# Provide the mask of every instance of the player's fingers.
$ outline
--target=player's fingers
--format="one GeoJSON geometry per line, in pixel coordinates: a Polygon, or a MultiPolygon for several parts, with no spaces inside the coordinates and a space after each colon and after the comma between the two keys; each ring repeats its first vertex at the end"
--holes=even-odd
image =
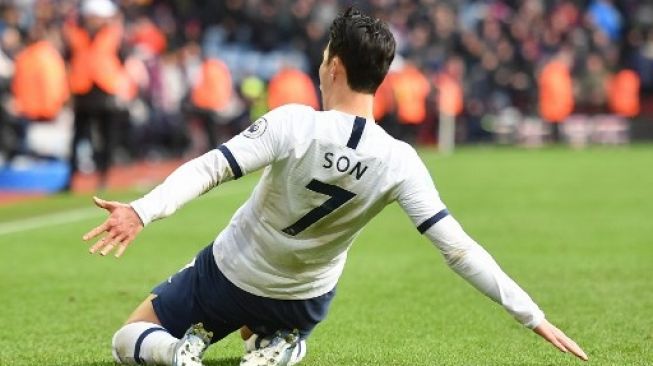
{"type": "Polygon", "coordinates": [[[94,238],[103,232],[107,230],[109,225],[107,220],[104,223],[96,227],[87,233],[82,237],[84,241],[94,238]]]}
{"type": "Polygon", "coordinates": [[[97,197],[93,197],[93,201],[97,206],[106,210],[109,212],[113,212],[116,208],[123,206],[123,204],[119,202],[115,201],[108,201],[97,197]]]}
{"type": "Polygon", "coordinates": [[[122,243],[121,242],[118,246],[118,248],[115,254],[115,257],[118,258],[122,256],[124,252],[127,248],[128,244],[122,243]]]}
{"type": "Polygon", "coordinates": [[[125,234],[115,230],[111,230],[107,236],[107,243],[101,251],[100,253],[102,256],[106,256],[108,254],[127,237],[127,234],[125,234]]]}
{"type": "Polygon", "coordinates": [[[94,244],[89,250],[90,254],[94,254],[98,251],[101,250],[109,243],[114,239],[114,235],[112,235],[109,233],[101,239],[94,244]]]}
{"type": "Polygon", "coordinates": [[[567,352],[568,352],[567,348],[558,340],[558,338],[554,332],[550,330],[547,330],[542,332],[541,331],[540,335],[557,348],[561,351],[566,353],[567,352]]]}
{"type": "Polygon", "coordinates": [[[103,248],[106,242],[104,239],[99,239],[94,245],[89,248],[89,252],[90,254],[94,254],[99,250],[103,248]]]}
{"type": "Polygon", "coordinates": [[[99,250],[103,248],[106,244],[106,238],[101,238],[103,239],[98,240],[93,246],[89,248],[89,253],[94,254],[99,250]]]}
{"type": "Polygon", "coordinates": [[[588,358],[588,357],[584,351],[574,342],[571,342],[573,343],[566,346],[569,351],[576,356],[581,359],[587,362],[588,358]]]}
{"type": "Polygon", "coordinates": [[[119,258],[124,252],[130,241],[129,238],[129,234],[124,234],[117,237],[116,238],[113,242],[117,245],[117,249],[115,255],[116,258],[119,258]]]}
{"type": "Polygon", "coordinates": [[[115,246],[115,243],[112,241],[110,242],[104,246],[104,248],[100,251],[100,255],[105,256],[111,252],[115,246]]]}
{"type": "Polygon", "coordinates": [[[561,351],[565,353],[569,352],[568,351],[568,350],[558,339],[554,338],[548,341],[561,351]]]}
{"type": "Polygon", "coordinates": [[[101,208],[106,209],[108,208],[108,201],[102,199],[96,196],[93,196],[93,201],[96,205],[97,206],[101,208]]]}
{"type": "Polygon", "coordinates": [[[562,331],[558,330],[559,333],[558,336],[559,341],[573,354],[582,360],[587,361],[588,357],[581,347],[574,341],[563,333],[562,331]]]}

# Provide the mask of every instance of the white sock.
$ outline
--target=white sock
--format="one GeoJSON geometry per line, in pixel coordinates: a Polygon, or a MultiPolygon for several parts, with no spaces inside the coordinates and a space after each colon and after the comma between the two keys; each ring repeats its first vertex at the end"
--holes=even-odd
{"type": "Polygon", "coordinates": [[[125,325],[114,334],[112,342],[113,355],[116,362],[123,364],[132,365],[142,364],[149,365],[171,365],[175,346],[179,339],[172,336],[161,326],[157,324],[146,322],[136,322],[125,325]]]}

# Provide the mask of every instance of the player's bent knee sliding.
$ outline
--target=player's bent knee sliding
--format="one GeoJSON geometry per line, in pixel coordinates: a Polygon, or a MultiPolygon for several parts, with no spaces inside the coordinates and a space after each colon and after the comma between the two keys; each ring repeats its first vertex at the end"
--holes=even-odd
{"type": "Polygon", "coordinates": [[[137,322],[124,325],[115,333],[112,342],[112,353],[116,362],[126,365],[138,365],[193,366],[202,366],[201,358],[209,345],[213,334],[203,328],[202,323],[192,325],[180,339],[175,338],[164,328],[156,324],[145,322],[137,322]]]}
{"type": "Polygon", "coordinates": [[[174,348],[179,340],[171,336],[164,328],[157,324],[145,322],[137,322],[123,325],[114,335],[112,341],[112,353],[115,361],[121,364],[129,365],[144,364],[149,365],[151,364],[170,365],[173,357],[174,348]]]}

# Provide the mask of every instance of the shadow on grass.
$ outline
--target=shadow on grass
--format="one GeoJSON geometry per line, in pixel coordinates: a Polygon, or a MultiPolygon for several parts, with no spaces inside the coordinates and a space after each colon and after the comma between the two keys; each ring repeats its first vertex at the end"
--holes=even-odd
{"type": "MultiPolygon", "coordinates": [[[[239,364],[241,358],[233,357],[218,359],[212,359],[204,360],[204,366],[235,366],[239,364]]],[[[108,360],[106,361],[87,362],[77,363],[70,363],[66,365],[70,366],[115,366],[119,365],[112,360],[108,360]]],[[[57,366],[61,365],[60,363],[56,363],[57,366]]],[[[50,366],[55,366],[54,364],[50,366]]]]}
{"type": "Polygon", "coordinates": [[[240,359],[241,358],[235,357],[231,357],[227,358],[215,359],[204,360],[203,363],[206,366],[232,366],[239,365],[240,359]]]}

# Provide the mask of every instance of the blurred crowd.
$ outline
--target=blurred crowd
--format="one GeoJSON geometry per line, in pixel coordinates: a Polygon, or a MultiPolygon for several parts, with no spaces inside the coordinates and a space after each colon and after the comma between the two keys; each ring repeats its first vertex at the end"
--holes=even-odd
{"type": "MultiPolygon", "coordinates": [[[[317,74],[333,17],[352,2],[332,0],[91,0],[76,1],[32,0],[0,0],[0,159],[6,163],[18,155],[58,155],[69,159],[72,169],[104,171],[116,160],[194,156],[229,138],[271,108],[292,101],[320,107],[317,74]],[[29,140],[30,128],[45,125],[59,126],[63,134],[29,140]]],[[[647,1],[625,0],[448,0],[371,0],[355,2],[358,7],[388,22],[397,40],[397,56],[389,75],[376,96],[375,117],[391,134],[415,144],[437,142],[439,121],[446,117],[457,119],[457,140],[474,141],[495,139],[523,121],[539,121],[540,128],[523,130],[536,136],[542,129],[554,139],[574,129],[559,129],[560,125],[585,126],[577,116],[621,116],[617,121],[597,118],[618,132],[627,127],[627,118],[637,117],[653,91],[653,4],[647,1]]]]}

